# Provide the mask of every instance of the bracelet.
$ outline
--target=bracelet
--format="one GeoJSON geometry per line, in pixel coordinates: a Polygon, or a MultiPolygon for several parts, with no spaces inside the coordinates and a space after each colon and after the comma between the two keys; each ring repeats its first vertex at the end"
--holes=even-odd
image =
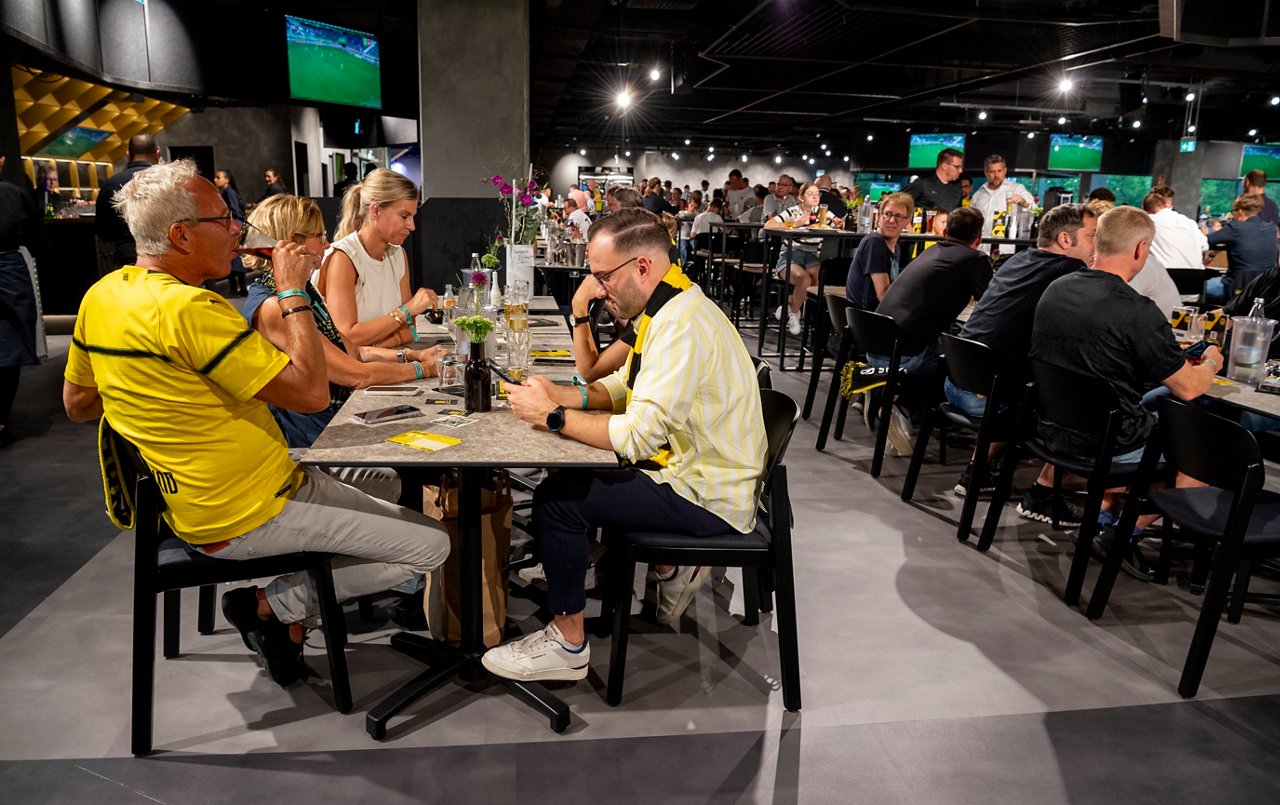
{"type": "Polygon", "coordinates": [[[407,360],[406,349],[403,348],[396,351],[396,358],[399,363],[403,364],[408,362],[407,360]]]}
{"type": "Polygon", "coordinates": [[[412,342],[417,342],[419,339],[415,324],[409,324],[408,327],[412,342]]]}
{"type": "Polygon", "coordinates": [[[581,410],[588,410],[588,398],[587,387],[580,385],[576,387],[579,391],[581,396],[581,410]]]}
{"type": "Polygon", "coordinates": [[[312,307],[308,304],[302,304],[282,312],[282,318],[287,317],[296,313],[304,311],[311,311],[312,307]]]}
{"type": "Polygon", "coordinates": [[[415,371],[417,381],[423,379],[424,375],[423,369],[420,362],[416,361],[412,361],[411,363],[415,371]]]}
{"type": "Polygon", "coordinates": [[[574,374],[571,379],[571,382],[576,386],[580,386],[584,387],[588,384],[586,380],[579,374],[574,374]]]}
{"type": "Polygon", "coordinates": [[[586,324],[590,324],[591,320],[591,315],[583,316],[582,317],[576,316],[572,317],[574,327],[586,324]]]}
{"type": "Polygon", "coordinates": [[[310,298],[307,292],[301,288],[291,288],[277,293],[276,297],[278,301],[283,301],[288,298],[293,297],[301,297],[306,298],[309,302],[310,298]]]}
{"type": "Polygon", "coordinates": [[[402,304],[398,309],[403,312],[405,318],[404,320],[407,325],[412,322],[414,317],[410,311],[407,306],[402,304]]]}

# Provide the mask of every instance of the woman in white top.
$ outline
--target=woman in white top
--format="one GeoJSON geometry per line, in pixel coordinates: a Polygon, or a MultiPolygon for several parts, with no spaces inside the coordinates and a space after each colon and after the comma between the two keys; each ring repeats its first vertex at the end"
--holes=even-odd
{"type": "Polygon", "coordinates": [[[418,207],[418,189],[406,178],[388,169],[377,169],[345,192],[336,240],[320,271],[316,287],[325,298],[334,324],[349,344],[392,347],[413,342],[410,326],[416,316],[438,304],[434,290],[420,288],[411,295],[407,256],[401,245],[415,227],[413,219],[418,207]]]}
{"type": "MultiPolygon", "coordinates": [[[[821,262],[819,256],[821,238],[794,238],[790,250],[783,245],[775,271],[780,280],[789,278],[793,286],[787,317],[787,325],[790,333],[797,335],[801,332],[800,312],[807,296],[807,289],[817,284],[821,262]],[[788,265],[788,251],[790,251],[790,262],[788,265]]],[[[785,210],[764,224],[767,229],[804,228],[818,224],[818,214],[824,209],[821,205],[821,190],[815,183],[807,183],[800,188],[797,206],[785,210]]],[[[823,225],[836,228],[843,228],[843,220],[826,210],[823,225]]],[[[781,321],[784,311],[780,305],[775,315],[781,321]]]]}

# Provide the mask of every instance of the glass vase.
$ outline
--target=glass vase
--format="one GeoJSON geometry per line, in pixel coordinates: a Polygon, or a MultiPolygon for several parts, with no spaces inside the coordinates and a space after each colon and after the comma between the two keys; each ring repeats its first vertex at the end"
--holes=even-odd
{"type": "Polygon", "coordinates": [[[485,358],[485,341],[471,342],[469,356],[466,364],[464,400],[466,412],[487,412],[491,410],[491,391],[492,383],[491,372],[485,358]]]}

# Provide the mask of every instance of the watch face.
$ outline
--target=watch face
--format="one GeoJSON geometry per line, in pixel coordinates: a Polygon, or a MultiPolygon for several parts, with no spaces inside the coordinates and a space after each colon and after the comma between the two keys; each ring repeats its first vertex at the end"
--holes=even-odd
{"type": "Polygon", "coordinates": [[[554,432],[559,432],[563,427],[565,423],[565,410],[564,406],[559,406],[548,414],[546,420],[547,427],[554,432]]]}

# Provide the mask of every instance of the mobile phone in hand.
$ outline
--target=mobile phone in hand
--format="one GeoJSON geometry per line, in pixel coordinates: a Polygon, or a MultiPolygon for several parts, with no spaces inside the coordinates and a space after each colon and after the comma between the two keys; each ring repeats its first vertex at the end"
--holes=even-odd
{"type": "Polygon", "coordinates": [[[1183,351],[1184,358],[1199,359],[1212,344],[1206,340],[1202,340],[1183,351]]]}
{"type": "Polygon", "coordinates": [[[514,385],[522,385],[521,381],[517,380],[507,371],[495,362],[489,360],[489,365],[492,371],[507,384],[514,385]]]}

